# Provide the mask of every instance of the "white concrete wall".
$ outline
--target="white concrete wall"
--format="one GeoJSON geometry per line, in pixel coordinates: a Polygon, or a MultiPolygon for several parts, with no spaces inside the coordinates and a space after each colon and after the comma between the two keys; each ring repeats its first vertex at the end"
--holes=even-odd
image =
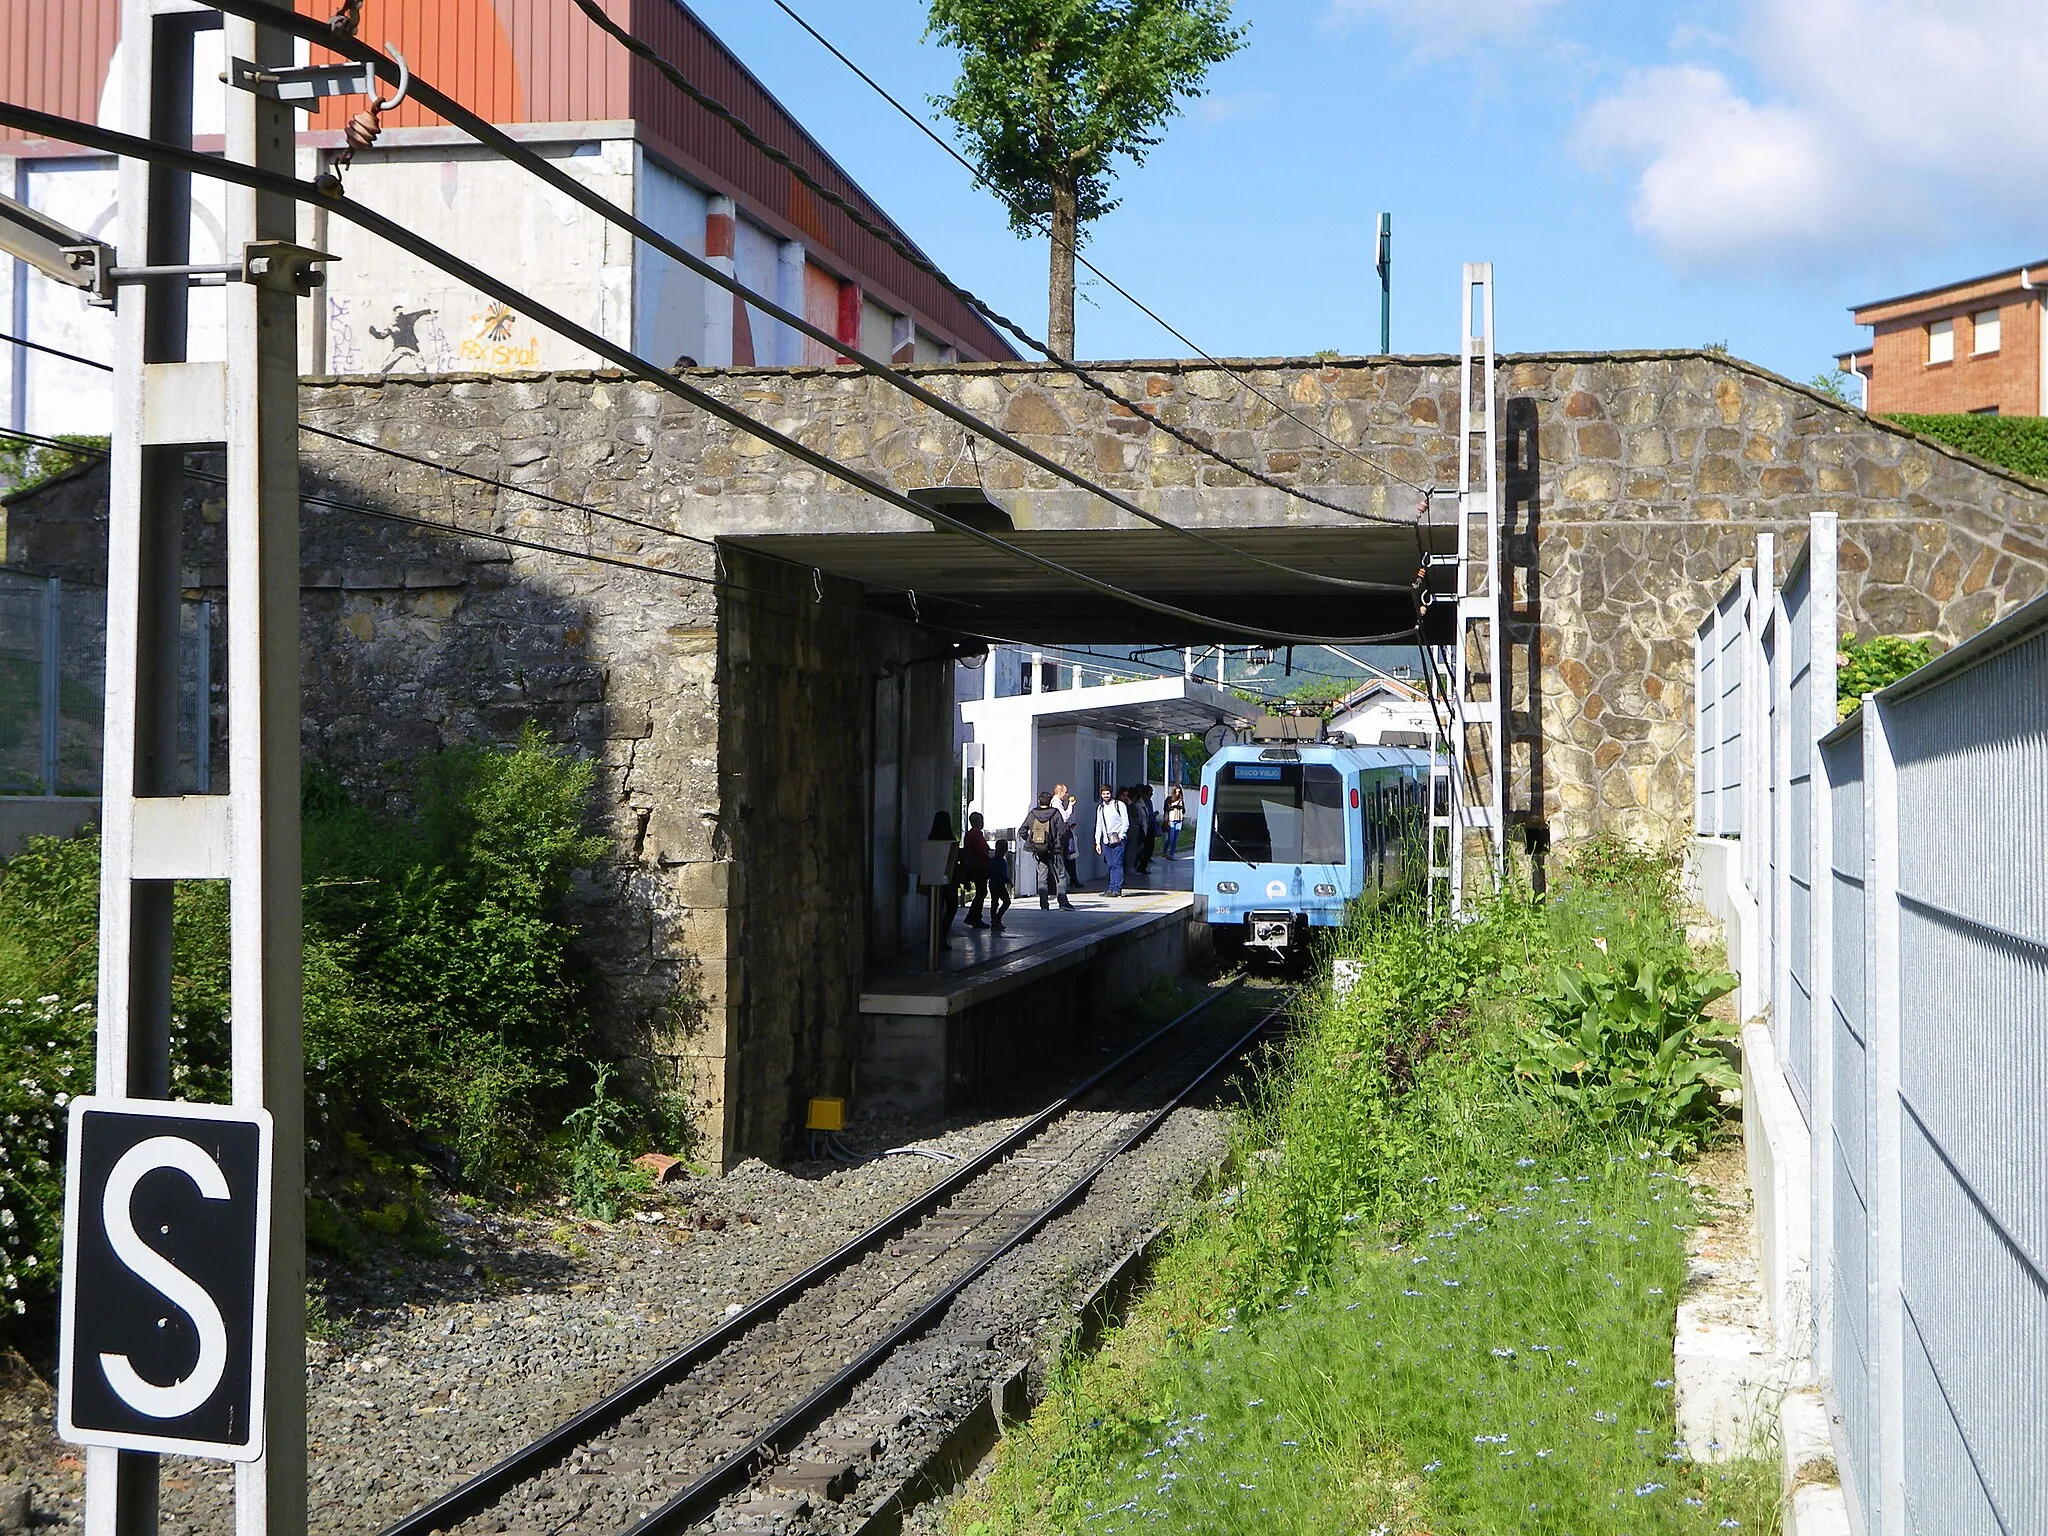
{"type": "MultiPolygon", "coordinates": [[[[742,284],[758,293],[776,296],[780,279],[778,268],[779,239],[741,218],[736,219],[735,275],[742,284]]],[[[783,360],[785,327],[779,322],[772,320],[752,305],[746,305],[745,312],[751,343],[753,362],[759,365],[775,365],[783,360]]]]}
{"type": "MultiPolygon", "coordinates": [[[[701,277],[650,247],[640,246],[635,256],[633,346],[643,357],[667,367],[681,357],[699,358],[703,336],[707,285],[701,277]]],[[[641,154],[635,188],[636,215],[700,258],[705,250],[706,194],[665,166],[641,154]]]]}
{"type": "Polygon", "coordinates": [[[1383,697],[1332,717],[1328,727],[1330,731],[1348,733],[1362,745],[1378,745],[1382,731],[1431,732],[1433,728],[1431,711],[1426,701],[1412,701],[1383,697]]]}
{"type": "MultiPolygon", "coordinates": [[[[612,341],[633,343],[635,241],[629,235],[485,149],[422,144],[364,153],[346,174],[349,194],[612,341]]],[[[597,359],[542,326],[340,219],[328,219],[319,237],[341,260],[329,268],[325,330],[315,372],[517,371],[589,366],[597,359]]],[[[600,195],[624,207],[634,207],[634,145],[627,139],[533,147],[600,195]]]]}

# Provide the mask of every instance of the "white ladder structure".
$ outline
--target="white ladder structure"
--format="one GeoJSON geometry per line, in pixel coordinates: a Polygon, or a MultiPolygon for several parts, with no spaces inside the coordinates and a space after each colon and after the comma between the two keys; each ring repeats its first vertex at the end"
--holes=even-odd
{"type": "Polygon", "coordinates": [[[1449,736],[1433,757],[1429,808],[1428,885],[1431,912],[1464,910],[1468,846],[1474,834],[1484,837],[1495,890],[1505,876],[1505,701],[1500,695],[1502,671],[1502,562],[1496,398],[1493,277],[1491,263],[1466,263],[1460,293],[1460,380],[1457,554],[1428,556],[1432,566],[1455,566],[1455,618],[1451,643],[1429,648],[1430,683],[1449,714],[1439,714],[1438,728],[1449,736]]]}

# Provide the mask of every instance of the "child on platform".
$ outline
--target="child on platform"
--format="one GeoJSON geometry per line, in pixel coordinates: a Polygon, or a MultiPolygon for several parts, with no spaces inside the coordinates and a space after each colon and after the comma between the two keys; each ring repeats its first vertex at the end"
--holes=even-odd
{"type": "Polygon", "coordinates": [[[1012,904],[1012,869],[1011,844],[1009,839],[999,839],[996,843],[987,874],[991,913],[990,927],[998,932],[1004,928],[1003,917],[1012,904]]]}

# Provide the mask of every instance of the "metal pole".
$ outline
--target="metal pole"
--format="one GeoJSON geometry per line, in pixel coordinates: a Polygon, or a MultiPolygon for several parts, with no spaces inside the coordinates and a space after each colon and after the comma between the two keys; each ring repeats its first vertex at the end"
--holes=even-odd
{"type": "Polygon", "coordinates": [[[60,671],[62,580],[52,576],[46,583],[42,613],[42,649],[40,669],[41,749],[42,764],[40,776],[44,795],[60,794],[61,746],[61,675],[60,671]]]}
{"type": "Polygon", "coordinates": [[[1376,234],[1376,267],[1380,288],[1380,355],[1390,355],[1391,212],[1383,212],[1378,215],[1376,234]]]}
{"type": "MultiPolygon", "coordinates": [[[[226,363],[188,361],[185,277],[159,278],[123,291],[116,330],[115,417],[110,475],[108,613],[97,1082],[102,1097],[168,1098],[172,889],[177,880],[229,881],[233,1103],[270,1111],[274,1129],[262,1459],[236,1464],[236,1536],[290,1536],[305,1529],[305,1459],[298,707],[297,293],[284,264],[249,250],[254,241],[296,241],[296,209],[290,201],[229,188],[225,232],[248,280],[226,284],[226,363]],[[186,795],[179,770],[180,546],[185,451],[217,443],[226,446],[230,793],[186,795]]],[[[122,0],[126,95],[150,102],[150,135],[172,143],[191,143],[194,33],[220,20],[179,0],[122,0]]],[[[125,255],[141,264],[177,266],[190,256],[190,178],[124,159],[118,172],[125,255]]],[[[157,1530],[157,1458],[93,1447],[87,1451],[86,1529],[90,1536],[144,1536],[157,1530]]],[[[296,128],[289,107],[252,93],[228,90],[225,117],[227,158],[290,173],[296,128]]],[[[288,33],[230,21],[227,54],[269,68],[291,66],[295,51],[288,33]]]]}
{"type": "MultiPolygon", "coordinates": [[[[102,805],[102,865],[96,1086],[104,1097],[165,1098],[169,1093],[169,1036],[173,885],[137,838],[138,811],[149,801],[176,795],[177,647],[184,444],[218,437],[177,431],[178,418],[203,417],[206,401],[221,399],[219,379],[187,362],[187,284],[181,279],[151,279],[124,294],[116,325],[115,415],[109,472],[109,569],[102,805]],[[175,399],[193,411],[145,409],[175,399]]],[[[122,0],[123,95],[146,104],[150,137],[182,146],[192,142],[193,33],[212,16],[160,12],[154,0],[122,0]]],[[[123,255],[138,266],[182,263],[190,253],[190,177],[124,158],[117,171],[123,255]]],[[[158,1459],[153,1453],[91,1447],[86,1454],[87,1536],[150,1536],[158,1525],[158,1459]]]]}

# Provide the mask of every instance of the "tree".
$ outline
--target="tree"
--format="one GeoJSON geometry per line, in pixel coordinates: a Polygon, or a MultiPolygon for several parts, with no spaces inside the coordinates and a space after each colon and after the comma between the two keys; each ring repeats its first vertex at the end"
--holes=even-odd
{"type": "Polygon", "coordinates": [[[928,34],[960,51],[962,69],[952,94],[931,99],[961,130],[976,167],[1010,207],[1012,229],[1026,235],[1050,226],[1049,343],[1062,358],[1074,353],[1074,264],[1084,227],[1117,206],[1108,191],[1120,157],[1140,166],[1183,99],[1199,97],[1207,69],[1240,49],[1246,30],[1229,25],[1230,0],[931,0],[928,34]]]}

